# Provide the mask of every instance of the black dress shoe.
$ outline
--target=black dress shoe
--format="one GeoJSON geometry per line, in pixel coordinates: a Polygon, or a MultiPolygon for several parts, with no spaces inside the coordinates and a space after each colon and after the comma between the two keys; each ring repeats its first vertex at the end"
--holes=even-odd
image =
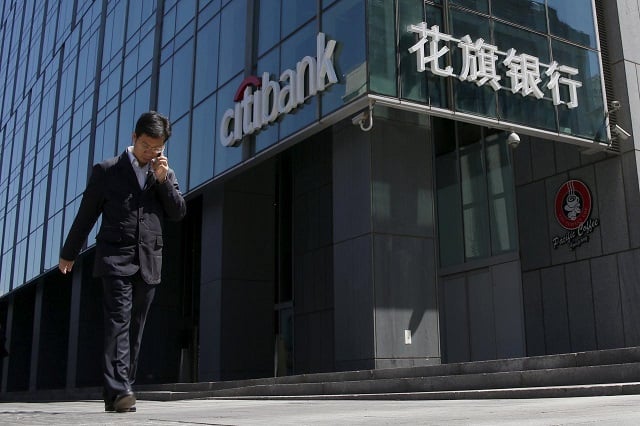
{"type": "MultiPolygon", "coordinates": [[[[105,401],[105,412],[114,412],[116,411],[113,403],[106,403],[105,401]]],[[[134,406],[132,406],[125,412],[137,412],[135,404],[134,406]]]]}
{"type": "Polygon", "coordinates": [[[136,399],[134,393],[130,390],[121,393],[117,395],[114,401],[113,406],[116,412],[130,412],[130,409],[136,405],[136,399]]]}

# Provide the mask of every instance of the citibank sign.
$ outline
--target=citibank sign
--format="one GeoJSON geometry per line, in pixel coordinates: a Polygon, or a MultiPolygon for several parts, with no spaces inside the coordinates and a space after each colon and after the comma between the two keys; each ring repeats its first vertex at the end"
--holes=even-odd
{"type": "Polygon", "coordinates": [[[325,45],[325,33],[318,33],[316,44],[316,57],[306,56],[297,63],[295,69],[288,69],[281,73],[278,81],[272,81],[269,72],[264,72],[261,78],[254,76],[246,77],[238,88],[234,98],[234,107],[226,110],[221,120],[219,133],[222,146],[236,146],[242,141],[243,137],[257,132],[279,119],[280,117],[293,111],[308,99],[323,91],[331,85],[338,82],[333,63],[333,57],[336,41],[330,39],[325,45]]]}

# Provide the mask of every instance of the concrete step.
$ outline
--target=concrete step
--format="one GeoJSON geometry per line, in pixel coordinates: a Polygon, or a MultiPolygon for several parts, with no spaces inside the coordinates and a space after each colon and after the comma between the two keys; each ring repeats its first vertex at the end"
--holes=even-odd
{"type": "Polygon", "coordinates": [[[442,364],[426,366],[381,369],[309,374],[241,380],[191,383],[177,383],[146,385],[136,387],[141,391],[149,390],[160,391],[185,392],[209,391],[232,388],[265,385],[309,383],[320,383],[418,377],[449,376],[517,371],[545,370],[616,364],[640,363],[640,347],[632,347],[616,349],[562,354],[508,359],[442,364]]]}
{"type": "MultiPolygon", "coordinates": [[[[355,380],[346,380],[317,382],[246,384],[233,387],[203,390],[199,390],[185,386],[180,390],[149,390],[138,389],[137,394],[140,399],[171,400],[191,398],[230,397],[284,397],[342,395],[407,394],[436,392],[485,391],[501,389],[517,389],[601,385],[640,382],[640,363],[617,364],[517,371],[511,371],[434,376],[402,377],[355,380]]],[[[522,391],[523,394],[530,391],[522,391]]]]}
{"type": "Polygon", "coordinates": [[[211,397],[207,399],[269,399],[274,400],[283,399],[316,400],[432,400],[473,399],[515,399],[538,398],[579,397],[625,395],[640,394],[640,382],[634,383],[617,383],[594,385],[561,386],[543,387],[469,390],[422,392],[398,393],[315,395],[261,396],[227,397],[211,397]]]}
{"type": "Polygon", "coordinates": [[[400,378],[445,376],[451,378],[464,375],[521,371],[552,370],[569,368],[618,364],[640,363],[640,347],[625,348],[531,357],[432,365],[426,366],[338,372],[295,375],[290,376],[228,381],[189,383],[177,383],[137,386],[138,391],[200,392],[265,385],[271,386],[289,384],[338,382],[374,380],[400,378]]]}
{"type": "MultiPolygon", "coordinates": [[[[391,399],[528,398],[532,397],[561,396],[615,395],[640,393],[640,347],[626,348],[531,357],[410,367],[323,373],[252,379],[210,382],[154,384],[135,386],[138,399],[159,400],[172,400],[202,398],[297,398],[340,399],[344,398],[391,399]]],[[[0,401],[16,401],[101,399],[101,389],[97,387],[86,388],[62,389],[0,393],[0,401]]]]}

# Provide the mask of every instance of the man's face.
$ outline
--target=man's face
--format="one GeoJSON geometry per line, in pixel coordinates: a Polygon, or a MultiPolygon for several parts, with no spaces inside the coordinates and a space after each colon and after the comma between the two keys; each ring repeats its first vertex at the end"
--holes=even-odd
{"type": "Polygon", "coordinates": [[[137,137],[134,132],[133,137],[133,153],[139,163],[144,165],[163,152],[164,146],[164,140],[162,137],[154,138],[144,134],[137,137]]]}

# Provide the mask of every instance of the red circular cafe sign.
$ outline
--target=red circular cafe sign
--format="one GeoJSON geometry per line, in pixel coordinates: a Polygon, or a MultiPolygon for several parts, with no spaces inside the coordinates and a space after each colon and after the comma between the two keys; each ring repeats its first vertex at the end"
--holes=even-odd
{"type": "Polygon", "coordinates": [[[558,221],[563,228],[570,230],[578,229],[589,217],[591,212],[592,203],[590,191],[584,183],[578,180],[569,180],[560,187],[556,195],[555,202],[555,214],[558,221]]]}

